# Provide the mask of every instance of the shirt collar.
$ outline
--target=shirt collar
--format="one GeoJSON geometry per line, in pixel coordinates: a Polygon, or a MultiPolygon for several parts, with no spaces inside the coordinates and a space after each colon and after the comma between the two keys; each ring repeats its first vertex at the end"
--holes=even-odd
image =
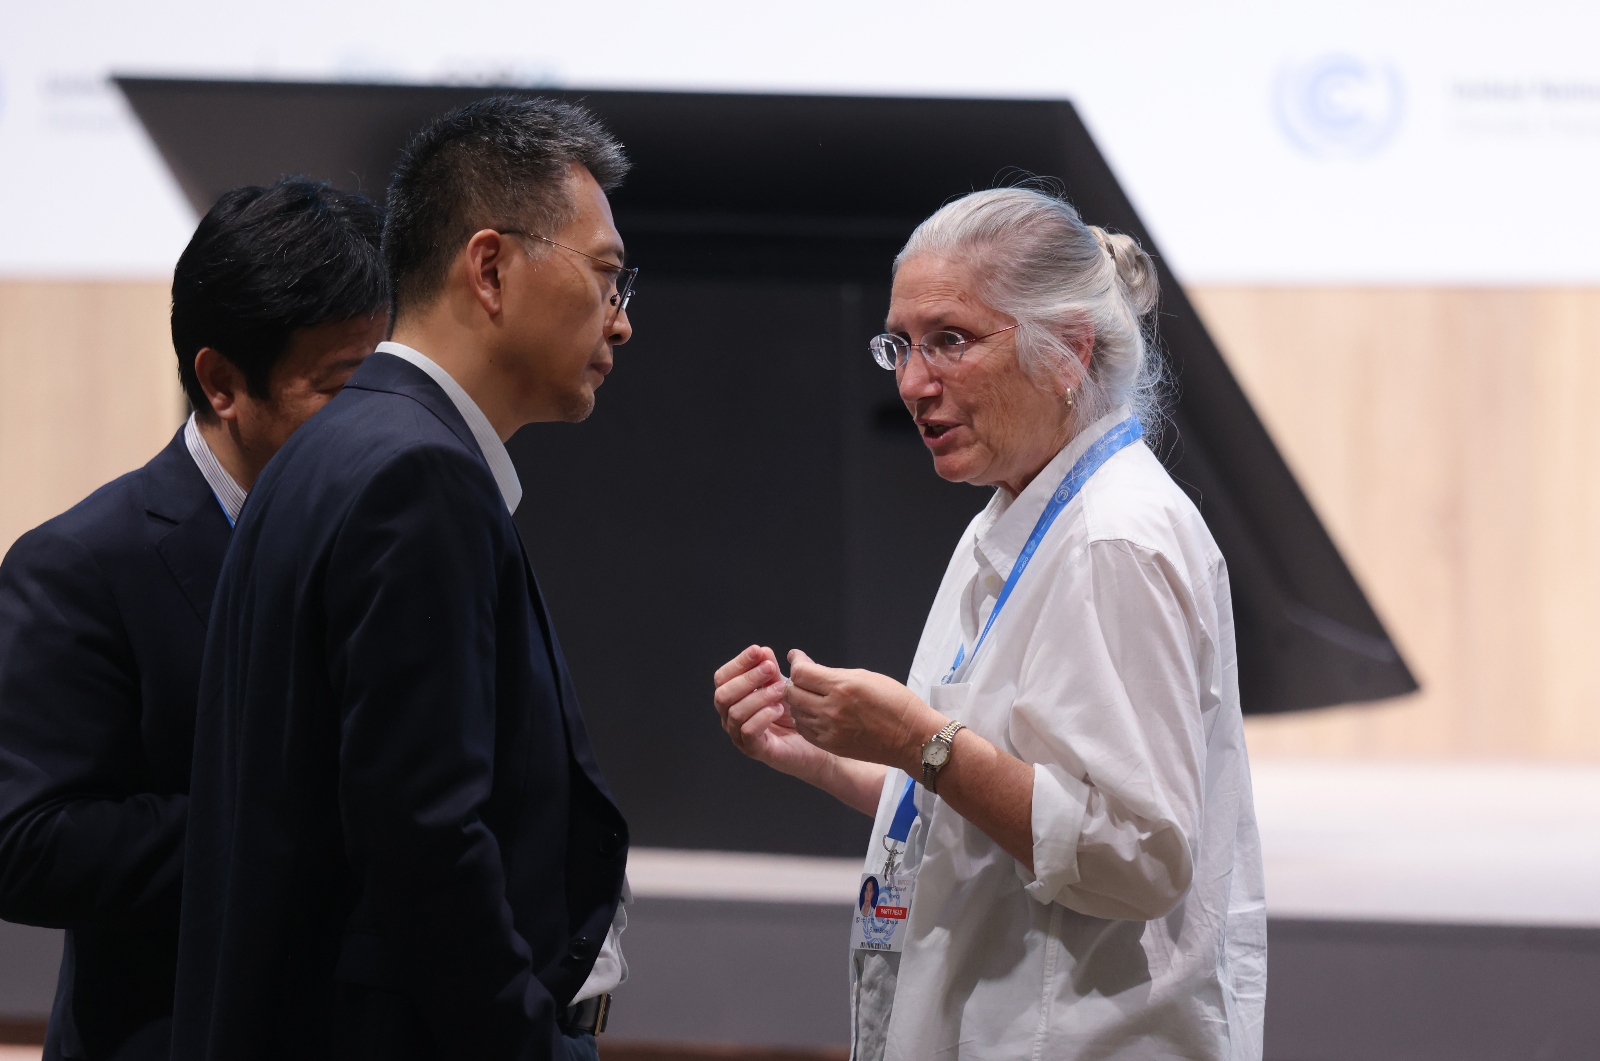
{"type": "Polygon", "coordinates": [[[387,340],[376,347],[376,352],[386,353],[409,362],[427,373],[449,398],[462,417],[478,445],[502,495],[509,512],[514,513],[522,496],[522,487],[508,452],[482,410],[452,376],[434,361],[413,348],[387,340]]]}
{"type": "Polygon", "coordinates": [[[196,415],[192,412],[184,427],[184,440],[189,453],[217,499],[231,526],[235,525],[248,493],[223,467],[198,429],[196,415]]]}
{"type": "Polygon", "coordinates": [[[1002,577],[1007,577],[1052,496],[1077,460],[1100,438],[1131,415],[1129,408],[1123,407],[1089,425],[1066,444],[1014,499],[1004,488],[998,488],[988,510],[979,524],[975,547],[980,560],[985,561],[1002,577]]]}

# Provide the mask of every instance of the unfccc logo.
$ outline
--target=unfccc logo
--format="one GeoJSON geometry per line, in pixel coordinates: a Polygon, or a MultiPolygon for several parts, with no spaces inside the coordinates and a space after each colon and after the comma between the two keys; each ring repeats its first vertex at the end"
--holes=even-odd
{"type": "Polygon", "coordinates": [[[1400,124],[1404,105],[1401,79],[1393,67],[1346,54],[1332,54],[1301,64],[1288,64],[1279,73],[1275,87],[1276,112],[1281,128],[1292,143],[1313,157],[1354,159],[1370,156],[1386,146],[1400,124]]]}

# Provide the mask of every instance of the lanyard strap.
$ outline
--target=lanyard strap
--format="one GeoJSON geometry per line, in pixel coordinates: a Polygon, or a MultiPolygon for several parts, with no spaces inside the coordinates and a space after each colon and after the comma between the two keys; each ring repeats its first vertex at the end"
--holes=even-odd
{"type": "Polygon", "coordinates": [[[915,802],[915,781],[908,777],[891,823],[883,839],[886,857],[882,871],[885,885],[889,885],[895,874],[895,869],[914,822],[919,815],[915,802]]]}
{"type": "MultiPolygon", "coordinates": [[[[976,642],[972,654],[974,659],[1055,519],[1079,492],[1086,481],[1111,457],[1142,437],[1142,426],[1138,420],[1130,417],[1118,424],[1090,446],[1075,462],[1051,497],[1019,554],[976,642]]],[[[968,657],[963,643],[941,684],[950,684],[968,657]]]]}
{"type": "Polygon", "coordinates": [[[915,780],[908,777],[895,813],[886,835],[889,840],[901,843],[906,843],[912,825],[918,814],[914,796],[915,780]]]}

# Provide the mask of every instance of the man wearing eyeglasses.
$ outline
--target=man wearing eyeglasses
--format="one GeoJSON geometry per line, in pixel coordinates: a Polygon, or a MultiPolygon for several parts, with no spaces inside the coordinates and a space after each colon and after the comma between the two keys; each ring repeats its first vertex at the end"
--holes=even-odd
{"type": "Polygon", "coordinates": [[[256,485],[219,581],[201,687],[172,1054],[175,1061],[286,1058],[594,1058],[611,990],[625,974],[617,944],[628,832],[597,766],[557,640],[511,517],[522,491],[504,444],[525,423],[584,420],[631,329],[625,308],[633,285],[605,195],[628,168],[620,147],[584,110],[546,101],[502,97],[476,102],[437,121],[410,144],[390,188],[384,247],[396,300],[395,330],[318,419],[294,438],[256,485]]]}

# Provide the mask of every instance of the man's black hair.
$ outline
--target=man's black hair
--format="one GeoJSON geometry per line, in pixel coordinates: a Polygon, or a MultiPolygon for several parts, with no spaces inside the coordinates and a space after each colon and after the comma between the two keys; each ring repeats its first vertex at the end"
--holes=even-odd
{"type": "Polygon", "coordinates": [[[242,371],[250,395],[266,399],[271,371],[287,350],[294,330],[386,312],[391,302],[381,250],[382,210],[364,196],[303,179],[284,179],[269,187],[248,186],[227,191],[203,218],[177,263],[173,281],[171,326],[181,382],[192,406],[205,418],[213,414],[193,368],[199,349],[211,346],[242,371]]]}
{"type": "Polygon", "coordinates": [[[571,220],[577,210],[566,179],[571,164],[585,167],[604,191],[615,189],[630,166],[620,146],[591,113],[577,106],[539,98],[499,96],[472,102],[435,121],[414,137],[402,156],[390,185],[383,243],[398,312],[429,302],[442,288],[451,261],[477,230],[514,228],[546,236],[571,220]]]}

